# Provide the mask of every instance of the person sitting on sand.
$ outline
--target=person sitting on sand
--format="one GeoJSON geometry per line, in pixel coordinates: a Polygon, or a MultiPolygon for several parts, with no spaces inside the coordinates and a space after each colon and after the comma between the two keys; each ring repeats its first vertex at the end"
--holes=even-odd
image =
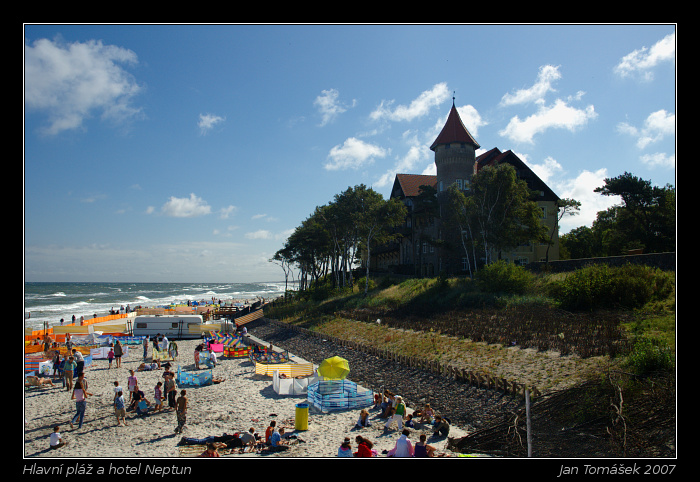
{"type": "Polygon", "coordinates": [[[345,437],[343,442],[339,448],[338,451],[337,456],[340,457],[353,457],[352,446],[351,448],[350,438],[346,437],[345,437]]]}
{"type": "Polygon", "coordinates": [[[387,455],[389,457],[413,457],[414,453],[414,449],[409,438],[410,432],[408,429],[404,429],[399,437],[396,442],[394,448],[389,451],[387,455]]]}
{"type": "Polygon", "coordinates": [[[362,409],[360,412],[359,418],[355,425],[356,428],[361,428],[370,427],[371,425],[369,417],[369,413],[366,409],[362,409]]]}
{"type": "Polygon", "coordinates": [[[270,437],[270,444],[261,451],[266,451],[273,452],[287,450],[289,447],[284,437],[285,429],[280,427],[279,431],[273,431],[270,437]]]}
{"type": "Polygon", "coordinates": [[[146,398],[144,393],[136,384],[132,393],[132,400],[129,406],[130,410],[136,411],[136,413],[140,415],[145,412],[144,407],[148,407],[152,404],[146,398]]]}
{"type": "Polygon", "coordinates": [[[358,445],[358,451],[354,453],[354,457],[371,457],[374,455],[372,451],[373,445],[371,441],[364,437],[358,435],[355,440],[358,445]]]}
{"type": "Polygon", "coordinates": [[[52,434],[50,436],[50,449],[57,449],[61,447],[66,445],[67,443],[61,436],[60,431],[59,433],[60,428],[58,425],[54,426],[52,434]]]}
{"type": "Polygon", "coordinates": [[[272,420],[266,430],[265,435],[265,442],[266,444],[270,444],[270,438],[272,434],[272,433],[276,431],[276,421],[272,420]]]}
{"type": "Polygon", "coordinates": [[[241,436],[241,440],[244,445],[244,446],[249,447],[255,445],[256,440],[255,435],[255,428],[251,427],[248,432],[243,433],[241,436]]]}
{"type": "Polygon", "coordinates": [[[435,416],[435,422],[433,428],[433,434],[437,436],[438,435],[446,437],[449,433],[450,426],[448,421],[439,415],[435,416]]]}
{"type": "Polygon", "coordinates": [[[419,442],[415,444],[414,451],[414,457],[434,457],[435,452],[436,448],[426,443],[427,438],[425,434],[420,434],[419,438],[419,442]]]}
{"type": "Polygon", "coordinates": [[[420,413],[420,417],[419,422],[422,423],[432,423],[435,414],[429,403],[426,403],[422,412],[420,413]]]}
{"type": "Polygon", "coordinates": [[[217,448],[214,443],[208,443],[205,451],[201,453],[198,457],[203,457],[207,458],[212,457],[220,457],[220,455],[217,448]]]}

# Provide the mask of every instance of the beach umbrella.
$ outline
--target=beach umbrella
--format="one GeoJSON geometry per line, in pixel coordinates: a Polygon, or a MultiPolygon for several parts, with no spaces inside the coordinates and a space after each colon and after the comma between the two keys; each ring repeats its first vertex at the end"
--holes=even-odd
{"type": "Polygon", "coordinates": [[[334,356],[333,357],[323,360],[317,370],[318,375],[328,379],[338,380],[339,379],[344,379],[350,371],[348,361],[340,356],[334,356]]]}

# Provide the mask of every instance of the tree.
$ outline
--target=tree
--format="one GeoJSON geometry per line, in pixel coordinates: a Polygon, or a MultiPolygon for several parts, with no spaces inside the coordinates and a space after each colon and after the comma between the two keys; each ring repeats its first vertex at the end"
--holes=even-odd
{"type": "Polygon", "coordinates": [[[292,267],[292,260],[287,244],[285,247],[277,251],[269,261],[275,263],[279,264],[282,268],[284,272],[285,278],[285,299],[287,298],[288,286],[288,280],[291,275],[293,278],[292,267]]]}
{"type": "Polygon", "coordinates": [[[362,184],[354,188],[357,204],[357,210],[354,216],[354,221],[366,250],[366,272],[365,297],[368,291],[371,253],[371,247],[373,243],[382,244],[389,242],[399,235],[392,232],[394,227],[404,222],[406,215],[406,208],[402,202],[395,198],[385,201],[381,194],[362,184]]]}
{"type": "Polygon", "coordinates": [[[668,185],[662,188],[651,185],[651,181],[645,180],[626,172],[617,177],[604,179],[604,186],[596,188],[594,192],[600,193],[605,196],[618,196],[622,199],[623,205],[614,210],[615,237],[618,241],[616,248],[618,252],[612,254],[622,254],[625,250],[642,247],[651,252],[675,251],[675,187],[668,185]]]}
{"type": "Polygon", "coordinates": [[[473,235],[471,214],[474,210],[472,198],[465,196],[464,192],[457,187],[455,183],[447,188],[447,197],[446,216],[443,217],[445,231],[450,231],[458,233],[462,249],[467,262],[467,270],[471,278],[477,270],[476,257],[476,246],[473,235]]]}
{"type": "Polygon", "coordinates": [[[580,202],[570,198],[565,198],[557,200],[557,216],[554,228],[551,230],[548,246],[546,252],[546,261],[549,262],[549,249],[552,245],[554,233],[559,231],[559,223],[564,216],[568,215],[572,216],[577,215],[581,205],[580,202]]]}
{"type": "Polygon", "coordinates": [[[508,247],[514,247],[526,242],[546,242],[547,227],[540,220],[540,210],[536,202],[532,200],[535,194],[527,186],[526,181],[518,179],[514,167],[508,164],[502,164],[497,166],[488,166],[481,169],[472,179],[469,201],[465,206],[470,222],[484,255],[485,263],[490,264],[494,252],[500,258],[501,251],[508,247]]]}

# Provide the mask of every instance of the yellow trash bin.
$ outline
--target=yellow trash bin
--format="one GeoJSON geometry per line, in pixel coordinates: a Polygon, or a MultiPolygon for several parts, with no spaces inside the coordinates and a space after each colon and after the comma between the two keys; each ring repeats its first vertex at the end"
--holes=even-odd
{"type": "Polygon", "coordinates": [[[295,413],[295,430],[308,430],[308,421],[309,403],[300,403],[295,405],[296,408],[295,413]]]}

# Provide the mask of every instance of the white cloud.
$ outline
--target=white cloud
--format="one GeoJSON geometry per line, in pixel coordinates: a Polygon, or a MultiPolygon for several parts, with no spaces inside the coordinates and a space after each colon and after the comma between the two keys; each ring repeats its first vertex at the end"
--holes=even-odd
{"type": "Polygon", "coordinates": [[[561,128],[566,129],[572,132],[584,125],[589,121],[597,117],[594,107],[590,105],[584,109],[578,109],[568,105],[562,99],[557,99],[552,106],[548,106],[540,105],[536,113],[521,121],[518,116],[513,117],[508,124],[505,129],[501,130],[499,134],[515,142],[528,143],[533,143],[534,136],[542,133],[549,129],[556,128],[561,128]]]}
{"type": "Polygon", "coordinates": [[[414,136],[409,139],[409,149],[405,156],[399,158],[394,166],[383,174],[373,185],[373,187],[383,187],[392,184],[397,173],[412,173],[418,165],[430,158],[430,151],[428,145],[421,145],[414,136]]]}
{"type": "Polygon", "coordinates": [[[449,98],[449,92],[447,88],[447,84],[443,82],[435,85],[429,90],[423,92],[407,106],[401,104],[392,110],[390,107],[394,101],[382,101],[380,105],[370,115],[370,119],[375,120],[386,119],[394,121],[409,121],[427,114],[431,108],[439,105],[449,98]]]}
{"type": "Polygon", "coordinates": [[[658,167],[671,168],[675,168],[675,155],[668,155],[664,153],[655,153],[641,156],[640,160],[646,165],[652,168],[658,167]]]}
{"type": "MultiPolygon", "coordinates": [[[[335,89],[331,89],[327,90],[322,90],[322,94],[316,97],[314,103],[322,117],[321,126],[323,126],[331,122],[340,114],[346,112],[347,106],[340,104],[338,101],[339,92],[335,89]]],[[[357,103],[353,100],[353,106],[357,103]]]]}
{"type": "Polygon", "coordinates": [[[207,133],[217,125],[225,121],[225,117],[223,117],[211,114],[200,114],[199,119],[198,126],[202,135],[204,135],[207,133]]]}
{"type": "Polygon", "coordinates": [[[226,219],[237,212],[238,208],[238,207],[232,205],[228,205],[230,206],[225,207],[220,210],[220,218],[222,219],[226,219]]]}
{"type": "Polygon", "coordinates": [[[332,148],[328,156],[328,161],[324,167],[328,170],[334,170],[357,169],[364,165],[372,163],[375,158],[383,158],[387,156],[390,151],[375,145],[367,143],[354,137],[350,137],[341,145],[337,145],[332,148]]]}
{"type": "Polygon", "coordinates": [[[266,230],[260,230],[253,232],[249,232],[245,234],[245,237],[249,239],[255,240],[264,239],[272,239],[273,235],[270,231],[266,230]]]}
{"type": "Polygon", "coordinates": [[[133,97],[140,92],[141,88],[130,73],[123,69],[121,65],[134,65],[138,63],[137,56],[133,51],[93,40],[65,44],[58,40],[39,39],[31,44],[25,42],[25,103],[28,108],[46,112],[48,116],[48,123],[43,132],[52,136],[63,131],[81,128],[85,119],[97,114],[106,120],[121,122],[138,116],[142,110],[131,105],[133,97]]]}
{"type": "Polygon", "coordinates": [[[540,67],[538,75],[534,85],[528,88],[518,90],[511,94],[507,93],[501,98],[501,105],[506,106],[536,102],[541,101],[547,92],[554,91],[552,83],[561,78],[559,68],[551,65],[545,65],[540,67]]]}
{"type": "Polygon", "coordinates": [[[542,164],[535,164],[527,160],[527,156],[519,153],[516,155],[527,164],[531,170],[546,184],[548,184],[550,180],[563,172],[563,167],[558,161],[550,156],[546,157],[542,164]]]}
{"type": "Polygon", "coordinates": [[[164,204],[161,210],[163,214],[173,217],[195,217],[210,214],[211,208],[207,203],[193,193],[191,193],[189,198],[177,198],[173,196],[164,204]]]}
{"type": "Polygon", "coordinates": [[[620,123],[617,127],[618,132],[630,135],[637,138],[637,147],[641,149],[652,143],[658,142],[668,135],[675,135],[675,114],[668,113],[664,109],[651,113],[646,119],[642,128],[640,129],[627,123],[620,123]]]}
{"type": "Polygon", "coordinates": [[[593,190],[604,185],[604,179],[608,177],[607,169],[603,168],[593,172],[586,170],[582,171],[574,178],[551,183],[550,186],[560,198],[573,198],[581,203],[579,214],[575,216],[565,216],[560,223],[560,234],[564,234],[574,228],[585,225],[590,227],[595,220],[598,212],[606,210],[610,207],[621,203],[621,199],[617,196],[603,196],[593,190]]]}
{"type": "Polygon", "coordinates": [[[628,77],[639,73],[641,79],[649,81],[653,79],[653,74],[652,69],[662,62],[675,60],[675,33],[672,33],[660,40],[649,49],[643,47],[630,53],[623,57],[613,70],[617,74],[622,77],[628,77]]]}

